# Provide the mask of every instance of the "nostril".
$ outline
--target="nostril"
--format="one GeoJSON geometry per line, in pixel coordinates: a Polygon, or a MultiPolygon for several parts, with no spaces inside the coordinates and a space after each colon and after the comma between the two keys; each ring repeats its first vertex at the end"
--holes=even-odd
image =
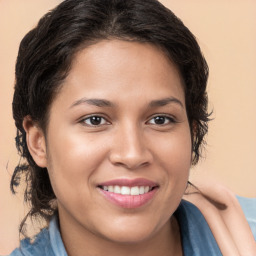
{"type": "Polygon", "coordinates": [[[124,167],[125,168],[131,170],[148,166],[150,164],[149,161],[145,161],[145,160],[140,158],[140,157],[122,157],[116,158],[113,157],[109,160],[111,161],[113,165],[118,166],[124,167]]]}

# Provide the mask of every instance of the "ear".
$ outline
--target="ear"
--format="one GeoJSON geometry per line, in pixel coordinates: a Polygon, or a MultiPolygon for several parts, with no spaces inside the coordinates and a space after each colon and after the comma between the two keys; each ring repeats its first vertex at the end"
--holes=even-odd
{"type": "Polygon", "coordinates": [[[46,143],[44,134],[41,128],[32,120],[30,116],[26,116],[23,121],[23,127],[26,132],[26,140],[28,149],[31,155],[35,162],[38,166],[43,168],[47,166],[47,165],[46,143]]]}

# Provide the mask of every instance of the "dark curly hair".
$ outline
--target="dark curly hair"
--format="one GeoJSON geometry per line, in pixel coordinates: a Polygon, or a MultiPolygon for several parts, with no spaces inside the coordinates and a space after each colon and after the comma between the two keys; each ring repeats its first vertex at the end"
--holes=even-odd
{"type": "Polygon", "coordinates": [[[31,207],[28,214],[19,227],[21,232],[27,217],[42,217],[48,221],[57,209],[53,203],[56,198],[51,186],[47,170],[38,166],[31,156],[26,143],[26,133],[22,124],[25,117],[30,116],[46,134],[50,106],[59,90],[63,81],[67,76],[71,67],[74,56],[80,50],[101,40],[108,40],[115,39],[149,43],[160,48],[177,67],[184,81],[185,100],[188,119],[190,126],[192,141],[193,164],[197,163],[201,154],[201,150],[205,135],[208,129],[209,114],[207,110],[207,98],[206,87],[208,76],[208,67],[194,36],[182,22],[168,9],[156,0],[66,0],[42,17],[37,26],[24,37],[20,45],[16,66],[16,80],[13,101],[13,115],[17,129],[16,146],[23,160],[18,165],[15,169],[11,181],[11,189],[15,194],[15,189],[24,173],[26,181],[25,201],[29,201],[31,207]]]}

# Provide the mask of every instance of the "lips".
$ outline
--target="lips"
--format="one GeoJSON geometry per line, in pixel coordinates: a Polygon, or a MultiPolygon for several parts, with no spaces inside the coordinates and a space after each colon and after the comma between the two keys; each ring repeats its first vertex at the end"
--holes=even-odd
{"type": "Polygon", "coordinates": [[[107,200],[122,208],[137,208],[142,206],[149,202],[154,196],[159,187],[160,186],[156,183],[146,179],[136,179],[132,180],[124,179],[119,179],[117,180],[112,180],[107,182],[101,183],[98,187],[100,191],[107,200]]]}

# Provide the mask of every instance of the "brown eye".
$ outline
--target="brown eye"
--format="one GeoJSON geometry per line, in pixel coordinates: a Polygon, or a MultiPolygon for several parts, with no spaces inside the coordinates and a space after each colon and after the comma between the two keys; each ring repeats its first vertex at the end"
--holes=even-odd
{"type": "Polygon", "coordinates": [[[89,126],[96,126],[103,125],[107,124],[107,123],[106,119],[100,116],[91,116],[86,118],[83,120],[83,124],[84,123],[89,126]]]}
{"type": "Polygon", "coordinates": [[[150,119],[148,123],[150,124],[159,125],[166,125],[171,123],[175,123],[175,120],[172,118],[168,116],[157,116],[153,117],[152,119],[150,119]]]}

